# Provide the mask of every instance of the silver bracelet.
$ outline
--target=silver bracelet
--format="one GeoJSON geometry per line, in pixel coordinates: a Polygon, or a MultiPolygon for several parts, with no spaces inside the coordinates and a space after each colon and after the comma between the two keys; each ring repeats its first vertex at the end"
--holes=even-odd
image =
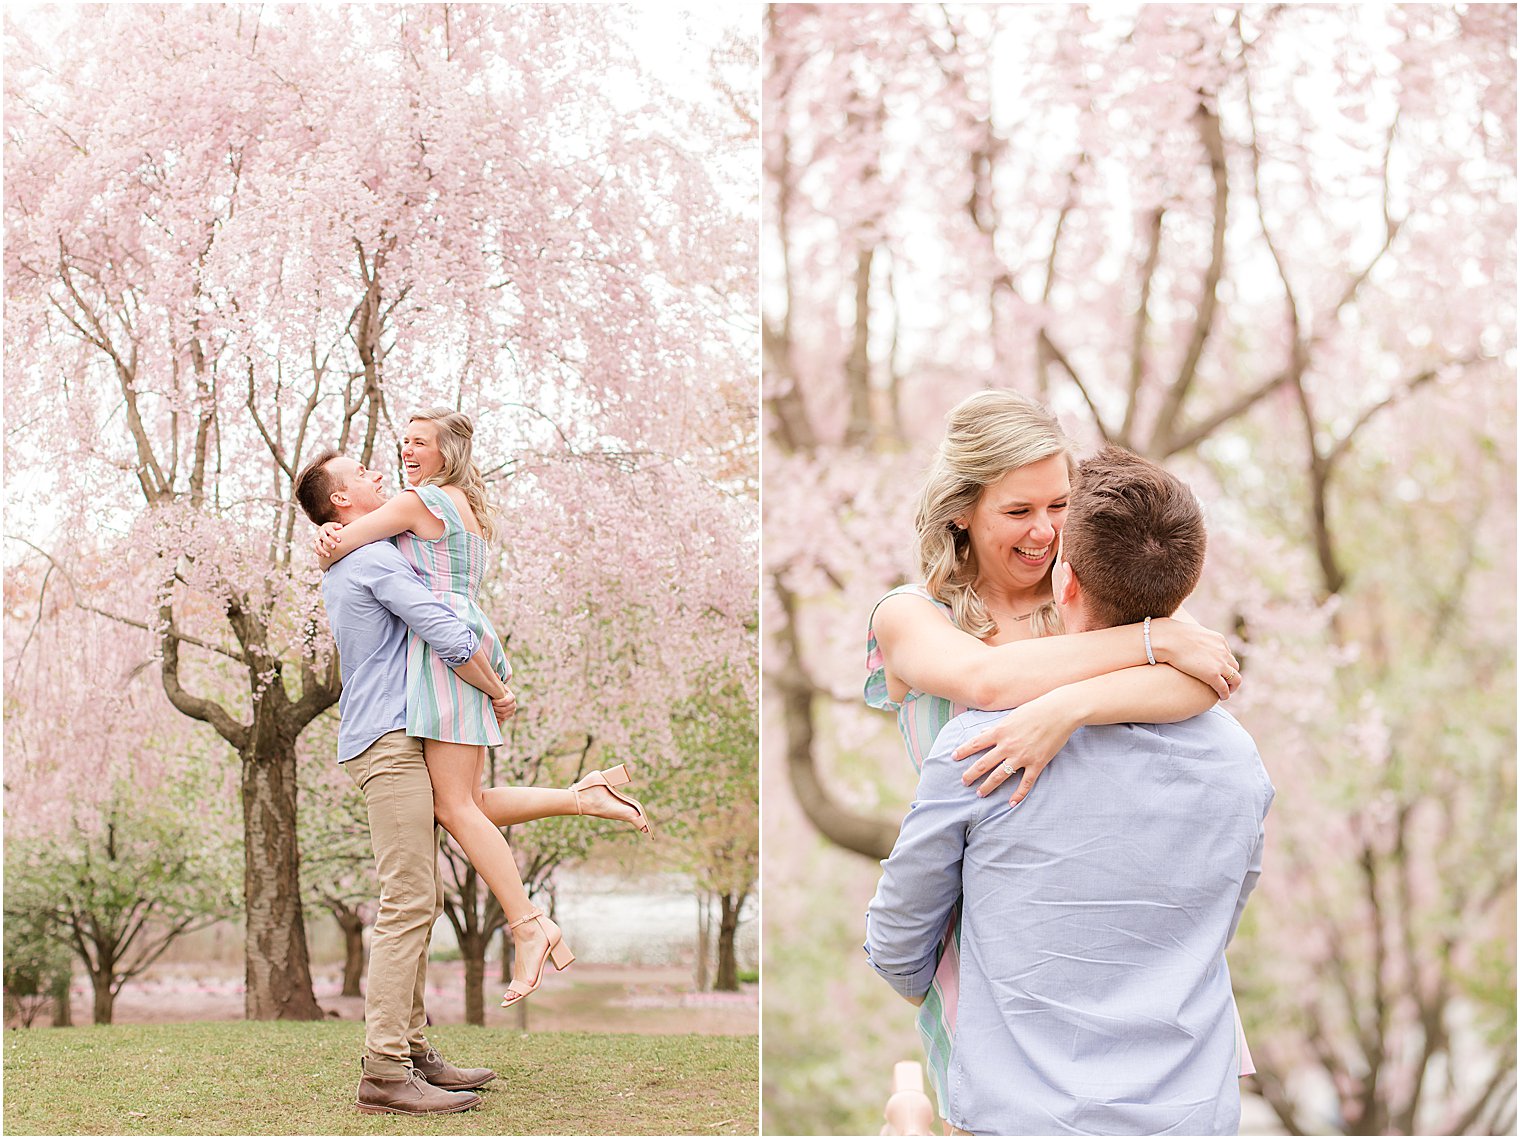
{"type": "Polygon", "coordinates": [[[1148,616],[1144,619],[1143,628],[1143,635],[1145,651],[1148,663],[1153,666],[1158,663],[1153,653],[1150,630],[1152,618],[1148,616]]]}

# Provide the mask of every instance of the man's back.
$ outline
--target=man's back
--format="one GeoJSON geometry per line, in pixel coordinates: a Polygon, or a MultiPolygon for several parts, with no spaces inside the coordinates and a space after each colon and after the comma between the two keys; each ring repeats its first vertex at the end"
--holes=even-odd
{"type": "Polygon", "coordinates": [[[330,626],[339,650],[343,686],[340,702],[339,762],[353,758],[386,732],[406,728],[406,650],[408,629],[427,641],[447,664],[455,667],[468,659],[478,646],[478,637],[426,588],[392,541],[378,541],[358,548],[327,570],[321,587],[330,626]]]}
{"type": "MultiPolygon", "coordinates": [[[[1233,1133],[1239,1126],[1238,1061],[1232,999],[1223,952],[1260,867],[1260,828],[1273,793],[1250,737],[1218,709],[1180,724],[1087,728],[1076,733],[1021,805],[1009,809],[1003,790],[979,801],[959,781],[965,765],[948,758],[952,750],[1002,713],[968,713],[945,727],[925,768],[919,792],[872,908],[872,934],[877,933],[878,913],[940,907],[947,892],[945,867],[960,847],[959,882],[964,894],[960,988],[947,1114],[966,1130],[1010,1134],[1233,1133]]],[[[884,924],[882,939],[922,937],[884,924]]]]}

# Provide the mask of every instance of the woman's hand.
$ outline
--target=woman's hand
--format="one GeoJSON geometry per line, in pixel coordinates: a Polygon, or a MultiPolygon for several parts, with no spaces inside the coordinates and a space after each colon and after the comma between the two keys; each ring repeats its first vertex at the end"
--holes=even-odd
{"type": "Polygon", "coordinates": [[[492,698],[491,702],[494,713],[500,725],[504,726],[506,721],[514,715],[516,710],[516,697],[510,688],[506,688],[502,697],[498,698],[492,698]]]}
{"type": "Polygon", "coordinates": [[[978,796],[985,796],[996,790],[1015,771],[1023,767],[1024,777],[1008,802],[1014,806],[1026,797],[1040,774],[1081,723],[1058,689],[1021,706],[964,744],[953,753],[953,758],[961,760],[987,749],[963,774],[962,781],[968,786],[987,775],[977,791],[978,796]]]}
{"type": "Polygon", "coordinates": [[[1159,618],[1151,621],[1151,637],[1153,652],[1158,662],[1167,664],[1213,688],[1221,700],[1227,700],[1242,682],[1238,661],[1222,635],[1195,623],[1171,618],[1159,618]]]}
{"type": "Polygon", "coordinates": [[[338,536],[344,525],[338,522],[329,522],[322,525],[314,542],[313,548],[319,558],[329,558],[338,545],[338,536]]]}

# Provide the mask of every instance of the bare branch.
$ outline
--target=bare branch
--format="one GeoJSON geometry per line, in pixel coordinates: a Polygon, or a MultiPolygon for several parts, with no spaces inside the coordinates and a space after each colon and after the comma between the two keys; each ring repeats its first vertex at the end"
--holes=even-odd
{"type": "Polygon", "coordinates": [[[175,631],[172,604],[166,598],[158,610],[163,631],[161,675],[166,694],[176,709],[188,716],[208,723],[229,743],[241,753],[248,747],[252,737],[252,728],[239,723],[222,707],[211,700],[195,696],[183,688],[179,675],[179,644],[183,638],[175,631]]]}
{"type": "Polygon", "coordinates": [[[878,860],[888,857],[898,834],[899,822],[860,816],[840,805],[826,788],[817,770],[812,704],[816,687],[803,669],[796,629],[796,599],[777,577],[771,583],[787,616],[777,637],[783,649],[780,666],[768,674],[782,698],[788,768],[794,793],[808,818],[821,834],[845,849],[878,860]]]}
{"type": "Polygon", "coordinates": [[[1290,380],[1297,367],[1296,363],[1290,368],[1276,374],[1246,392],[1201,422],[1178,435],[1168,435],[1160,449],[1158,458],[1166,458],[1196,446],[1209,437],[1223,424],[1241,415],[1290,380]]]}
{"type": "Polygon", "coordinates": [[[1170,439],[1197,374],[1197,369],[1211,332],[1218,303],[1217,291],[1225,267],[1229,186],[1222,134],[1218,115],[1201,99],[1193,116],[1214,183],[1213,210],[1213,227],[1210,260],[1205,272],[1202,291],[1187,350],[1177,377],[1169,389],[1158,419],[1157,434],[1160,440],[1170,439]]]}
{"type": "Polygon", "coordinates": [[[1342,458],[1353,442],[1356,435],[1377,414],[1405,399],[1416,390],[1436,379],[1448,368],[1466,366],[1477,362],[1496,359],[1496,357],[1474,354],[1447,361],[1422,371],[1398,384],[1393,392],[1382,400],[1366,409],[1346,432],[1329,449],[1325,455],[1326,465],[1333,466],[1342,458]]]}
{"type": "Polygon", "coordinates": [[[296,472],[286,458],[281,447],[270,435],[258,411],[256,404],[255,371],[252,359],[247,359],[247,397],[246,404],[255,425],[268,450],[281,470],[294,482],[296,472]]]}
{"type": "Polygon", "coordinates": [[[1129,396],[1119,439],[1124,446],[1131,447],[1140,393],[1145,373],[1145,344],[1149,320],[1149,304],[1154,278],[1158,266],[1165,208],[1159,207],[1149,213],[1149,223],[1146,229],[1147,246],[1141,269],[1141,287],[1131,342],[1130,363],[1129,396]]]}
{"type": "Polygon", "coordinates": [[[1511,1084],[1516,1070],[1516,1053],[1513,1038],[1508,1050],[1498,1058],[1493,1075],[1471,1104],[1458,1118],[1447,1133],[1454,1135],[1472,1134],[1472,1127],[1497,1096],[1512,1094],[1511,1084]]]}
{"type": "Polygon", "coordinates": [[[1088,407],[1094,422],[1105,442],[1114,440],[1112,434],[1104,422],[1097,406],[1086,385],[1063,350],[1050,337],[1046,329],[1042,327],[1038,333],[1037,342],[1042,354],[1060,365],[1077,387],[1088,407]]]}

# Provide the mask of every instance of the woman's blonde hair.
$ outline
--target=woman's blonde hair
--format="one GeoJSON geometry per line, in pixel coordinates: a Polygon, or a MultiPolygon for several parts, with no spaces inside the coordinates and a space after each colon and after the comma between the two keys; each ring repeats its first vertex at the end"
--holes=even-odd
{"type": "MultiPolygon", "coordinates": [[[[916,553],[925,585],[930,595],[951,606],[954,625],[982,640],[998,629],[974,586],[978,570],[968,531],[957,527],[956,520],[971,513],[985,489],[1001,480],[1009,472],[1055,455],[1064,456],[1073,478],[1077,472],[1071,445],[1054,416],[1038,403],[1015,392],[1001,389],[979,392],[962,401],[947,414],[948,429],[928,473],[916,514],[916,553]]],[[[1035,636],[1062,631],[1053,603],[1044,603],[1030,617],[1035,636]]]]}
{"type": "Polygon", "coordinates": [[[473,424],[469,416],[446,407],[436,407],[412,413],[407,422],[421,421],[434,422],[437,426],[437,445],[444,463],[437,473],[423,480],[424,484],[457,487],[463,491],[485,539],[490,542],[495,536],[495,513],[486,497],[484,481],[478,466],[472,461],[473,424]]]}

